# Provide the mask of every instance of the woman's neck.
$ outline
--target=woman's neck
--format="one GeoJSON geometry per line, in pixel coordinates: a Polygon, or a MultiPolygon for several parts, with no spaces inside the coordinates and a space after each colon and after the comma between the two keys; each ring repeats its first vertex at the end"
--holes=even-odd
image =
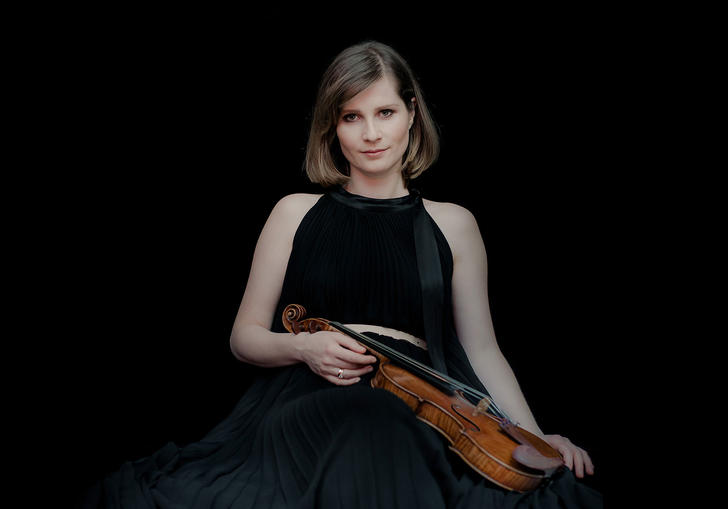
{"type": "Polygon", "coordinates": [[[368,178],[354,173],[344,187],[345,190],[350,193],[370,198],[383,199],[397,198],[407,196],[409,192],[404,184],[404,180],[400,174],[393,176],[397,178],[368,178]]]}

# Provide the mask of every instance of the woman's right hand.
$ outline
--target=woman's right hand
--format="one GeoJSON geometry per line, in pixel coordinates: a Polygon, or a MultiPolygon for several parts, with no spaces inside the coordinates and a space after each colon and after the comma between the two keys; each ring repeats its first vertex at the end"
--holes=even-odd
{"type": "Polygon", "coordinates": [[[360,376],[373,371],[373,365],[377,360],[375,356],[365,354],[366,349],[352,338],[341,333],[330,331],[321,331],[308,335],[303,342],[304,346],[301,355],[302,359],[312,371],[335,385],[351,385],[356,383],[360,380],[360,376]],[[339,369],[343,369],[342,378],[338,377],[339,369]]]}

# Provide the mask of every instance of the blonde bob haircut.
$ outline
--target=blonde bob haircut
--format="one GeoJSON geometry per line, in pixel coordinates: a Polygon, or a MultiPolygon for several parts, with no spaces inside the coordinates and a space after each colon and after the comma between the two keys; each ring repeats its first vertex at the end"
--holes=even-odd
{"type": "Polygon", "coordinates": [[[342,105],[386,75],[394,80],[401,98],[410,111],[415,110],[414,122],[409,132],[409,143],[402,160],[402,171],[405,185],[418,176],[436,161],[439,153],[439,138],[437,128],[429,112],[420,87],[407,63],[393,48],[375,41],[368,41],[346,48],[334,59],[322,77],[314,109],[306,151],[305,164],[306,174],[311,181],[326,187],[346,184],[349,179],[349,164],[342,153],[336,132],[342,105]]]}

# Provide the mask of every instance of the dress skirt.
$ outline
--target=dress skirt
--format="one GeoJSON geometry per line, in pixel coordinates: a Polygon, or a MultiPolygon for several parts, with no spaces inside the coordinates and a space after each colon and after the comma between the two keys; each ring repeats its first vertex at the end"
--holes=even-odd
{"type": "MultiPolygon", "coordinates": [[[[291,508],[308,509],[487,508],[524,507],[541,508],[602,507],[602,495],[576,481],[568,469],[545,486],[528,493],[510,492],[495,485],[471,471],[448,447],[448,441],[430,426],[416,418],[411,409],[390,392],[369,386],[372,373],[353,386],[336,386],[316,375],[304,363],[284,368],[263,369],[229,416],[198,442],[181,447],[171,443],[148,457],[123,464],[119,470],[106,476],[96,493],[99,507],[117,508],[214,509],[291,508]]],[[[367,334],[424,363],[430,363],[426,352],[409,343],[374,334],[367,334]]]]}

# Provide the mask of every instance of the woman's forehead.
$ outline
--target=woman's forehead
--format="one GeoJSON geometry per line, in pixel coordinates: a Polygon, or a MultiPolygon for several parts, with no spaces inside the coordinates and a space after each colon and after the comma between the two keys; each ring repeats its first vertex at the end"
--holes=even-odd
{"type": "Polygon", "coordinates": [[[341,110],[366,109],[402,103],[397,90],[394,80],[385,75],[368,87],[341,105],[341,110]]]}

